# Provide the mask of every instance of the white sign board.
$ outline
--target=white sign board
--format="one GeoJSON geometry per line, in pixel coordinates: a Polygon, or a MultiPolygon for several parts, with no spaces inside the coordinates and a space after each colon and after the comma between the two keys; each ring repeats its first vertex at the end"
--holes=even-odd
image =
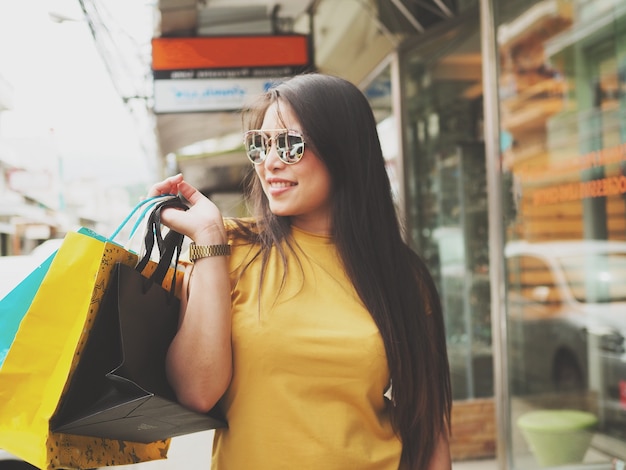
{"type": "Polygon", "coordinates": [[[154,81],[154,113],[163,113],[198,112],[240,110],[244,103],[251,97],[261,94],[271,87],[275,80],[268,78],[240,78],[218,79],[167,79],[154,81]]]}

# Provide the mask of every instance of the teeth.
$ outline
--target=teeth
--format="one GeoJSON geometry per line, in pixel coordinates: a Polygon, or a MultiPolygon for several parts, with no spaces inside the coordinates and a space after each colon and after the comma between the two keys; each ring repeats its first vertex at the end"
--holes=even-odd
{"type": "Polygon", "coordinates": [[[271,182],[270,185],[271,187],[276,188],[283,188],[287,187],[294,186],[294,184],[289,182],[271,182]]]}

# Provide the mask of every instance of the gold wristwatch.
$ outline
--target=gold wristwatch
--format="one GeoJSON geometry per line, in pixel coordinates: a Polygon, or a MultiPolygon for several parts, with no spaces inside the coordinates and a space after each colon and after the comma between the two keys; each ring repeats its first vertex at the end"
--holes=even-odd
{"type": "Polygon", "coordinates": [[[189,249],[189,258],[192,263],[196,260],[207,257],[220,256],[227,256],[231,254],[231,248],[229,244],[209,245],[198,245],[197,246],[195,242],[191,242],[189,249]]]}

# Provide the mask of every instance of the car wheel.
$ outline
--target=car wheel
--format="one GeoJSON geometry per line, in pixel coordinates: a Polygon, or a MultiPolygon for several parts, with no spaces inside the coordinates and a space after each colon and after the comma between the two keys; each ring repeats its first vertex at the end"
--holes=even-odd
{"type": "Polygon", "coordinates": [[[564,392],[571,391],[579,391],[584,389],[584,381],[581,370],[575,358],[571,354],[562,352],[563,353],[558,354],[555,360],[553,378],[556,390],[564,392]]]}

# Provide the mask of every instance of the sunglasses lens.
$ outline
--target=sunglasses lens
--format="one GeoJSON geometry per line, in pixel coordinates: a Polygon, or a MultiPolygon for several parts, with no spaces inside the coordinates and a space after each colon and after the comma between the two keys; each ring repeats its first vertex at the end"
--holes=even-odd
{"type": "Polygon", "coordinates": [[[245,137],[245,147],[246,153],[249,159],[254,163],[260,163],[264,160],[266,155],[265,148],[264,139],[263,135],[259,132],[248,132],[245,137]]]}
{"type": "Polygon", "coordinates": [[[304,142],[302,136],[294,132],[288,132],[277,136],[277,146],[281,160],[289,164],[297,163],[302,158],[304,151],[304,142]]]}
{"type": "Polygon", "coordinates": [[[271,138],[262,131],[258,130],[252,130],[245,133],[244,143],[246,154],[252,163],[259,164],[265,160],[270,150],[273,140],[279,157],[284,163],[291,164],[297,163],[302,157],[304,153],[304,141],[302,135],[295,131],[280,132],[271,138]]]}

